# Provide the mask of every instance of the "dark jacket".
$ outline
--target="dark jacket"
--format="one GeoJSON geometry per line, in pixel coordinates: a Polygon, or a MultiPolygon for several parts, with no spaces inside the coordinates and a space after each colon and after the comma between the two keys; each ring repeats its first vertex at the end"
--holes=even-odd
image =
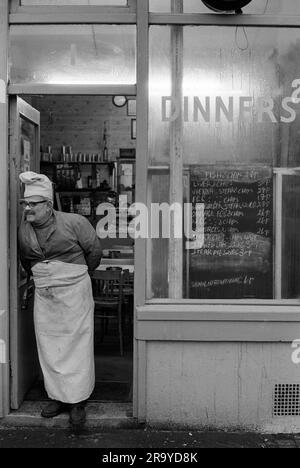
{"type": "Polygon", "coordinates": [[[49,231],[47,234],[47,241],[42,249],[39,244],[33,227],[30,223],[23,219],[19,230],[19,239],[20,255],[21,263],[28,273],[35,264],[45,260],[57,260],[67,263],[71,263],[87,265],[89,270],[92,271],[96,269],[101,261],[102,251],[100,241],[94,229],[87,219],[80,215],[54,211],[54,221],[49,227],[49,231]]]}

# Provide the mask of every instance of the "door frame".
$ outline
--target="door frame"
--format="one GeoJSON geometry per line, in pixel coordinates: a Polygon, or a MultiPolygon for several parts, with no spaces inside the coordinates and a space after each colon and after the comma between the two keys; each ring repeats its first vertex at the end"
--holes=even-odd
{"type": "Polygon", "coordinates": [[[0,265],[0,338],[2,345],[5,349],[6,358],[4,363],[0,363],[0,418],[6,416],[9,412],[10,405],[9,398],[9,253],[8,244],[9,240],[8,193],[8,108],[7,85],[7,78],[8,60],[7,56],[8,44],[8,24],[9,4],[9,0],[2,0],[0,3],[0,103],[0,171],[1,175],[0,194],[0,211],[1,225],[0,248],[0,256],[1,260],[0,265]]]}
{"type": "MultiPolygon", "coordinates": [[[[145,190],[147,184],[148,156],[148,109],[149,47],[149,0],[138,0],[135,5],[135,0],[129,0],[131,6],[136,7],[136,11],[129,14],[116,8],[115,15],[109,14],[100,14],[103,10],[97,8],[98,16],[95,12],[85,16],[71,12],[70,7],[63,13],[54,16],[51,24],[57,23],[86,24],[135,24],[137,29],[137,85],[128,85],[108,86],[102,85],[64,86],[46,84],[37,86],[23,84],[19,85],[9,84],[8,89],[8,95],[30,95],[41,94],[62,95],[66,94],[79,95],[119,95],[136,96],[137,102],[137,132],[136,151],[138,156],[136,160],[136,199],[147,206],[147,194],[145,190]]],[[[137,318],[137,307],[144,305],[146,294],[146,273],[145,269],[146,259],[146,240],[137,238],[135,248],[134,317],[134,348],[133,363],[134,367],[133,378],[133,415],[141,421],[145,420],[145,391],[144,380],[146,363],[144,349],[145,342],[136,340],[137,318]]],[[[49,24],[49,15],[44,15],[40,7],[33,8],[36,14],[25,17],[21,14],[11,11],[8,20],[9,25],[36,24],[49,24]]],[[[9,0],[4,0],[7,5],[9,0]]],[[[5,70],[7,75],[7,63],[5,70]]],[[[88,11],[92,12],[90,6],[88,11]]]]}
{"type": "MultiPolygon", "coordinates": [[[[10,158],[9,162],[10,184],[9,194],[10,198],[10,237],[9,241],[10,261],[10,272],[9,276],[10,288],[10,366],[11,373],[10,392],[10,405],[12,409],[18,409],[21,402],[21,398],[20,393],[22,384],[21,380],[19,356],[19,350],[21,343],[19,326],[21,310],[20,312],[20,288],[27,289],[26,280],[23,280],[19,285],[18,271],[19,273],[18,258],[18,241],[17,237],[18,227],[18,205],[19,201],[18,180],[15,182],[15,176],[18,172],[17,161],[20,148],[20,119],[24,118],[38,127],[38,131],[35,134],[35,156],[39,155],[40,145],[40,113],[33,108],[18,96],[11,96],[9,100],[10,122],[10,158]]],[[[37,158],[31,166],[31,170],[38,171],[39,167],[39,161],[37,158]]],[[[28,379],[31,380],[31,376],[28,372],[28,379]]],[[[32,374],[34,374],[35,365],[32,370],[32,374]]],[[[23,379],[24,387],[27,381],[23,379]]],[[[24,310],[24,315],[28,312],[24,310]]]]}
{"type": "MultiPolygon", "coordinates": [[[[11,244],[10,249],[11,266],[10,275],[10,343],[11,369],[11,374],[18,364],[18,357],[16,337],[14,336],[17,323],[17,305],[18,301],[16,292],[17,290],[17,213],[12,208],[10,211],[10,240],[11,244]]],[[[43,87],[42,95],[71,95],[75,97],[84,95],[107,96],[114,96],[115,86],[101,86],[94,88],[92,94],[89,86],[73,89],[67,93],[63,92],[60,86],[51,86],[51,90],[43,87]]],[[[30,105],[23,101],[22,97],[28,95],[33,96],[41,94],[38,92],[31,92],[30,88],[27,87],[19,90],[22,91],[21,96],[10,89],[9,99],[10,103],[10,110],[11,128],[13,124],[11,116],[16,114],[16,107],[22,108],[20,114],[28,118],[30,114],[33,121],[38,117],[30,105]]],[[[134,372],[131,384],[133,401],[133,406],[137,404],[137,396],[134,391],[137,377],[135,368],[137,360],[137,344],[134,338],[133,363],[134,372]]],[[[125,86],[118,89],[121,95],[136,97],[136,85],[125,86]]],[[[11,409],[17,409],[17,396],[13,390],[13,386],[10,385],[11,389],[10,406],[11,409]]],[[[11,189],[10,194],[10,201],[11,207],[17,207],[17,193],[11,189]]],[[[35,170],[39,172],[40,160],[39,159],[35,170]]],[[[40,146],[38,141],[37,147],[39,150],[40,146]]],[[[135,177],[137,183],[137,175],[135,171],[135,177]]],[[[137,290],[135,285],[135,299],[137,290]]],[[[19,143],[15,140],[14,145],[19,143]]],[[[137,260],[135,253],[135,263],[137,260]]],[[[10,151],[13,154],[15,150],[10,151]]]]}

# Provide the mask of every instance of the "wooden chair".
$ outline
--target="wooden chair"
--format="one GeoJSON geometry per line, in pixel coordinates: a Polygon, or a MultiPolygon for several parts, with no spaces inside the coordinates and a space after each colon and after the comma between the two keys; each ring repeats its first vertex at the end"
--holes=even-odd
{"type": "Polygon", "coordinates": [[[134,296],[134,273],[132,273],[127,269],[123,270],[122,267],[115,266],[113,267],[107,267],[107,270],[112,271],[123,271],[123,306],[124,304],[123,313],[124,311],[123,318],[123,325],[126,326],[126,318],[128,322],[128,334],[131,339],[133,335],[133,318],[134,296]]]}
{"type": "Polygon", "coordinates": [[[133,299],[134,291],[134,273],[129,272],[129,270],[123,270],[123,294],[125,298],[128,298],[133,299]]]}
{"type": "Polygon", "coordinates": [[[123,356],[123,326],[122,307],[124,303],[123,288],[123,271],[115,271],[108,270],[102,271],[96,270],[91,276],[93,287],[93,291],[95,306],[95,319],[99,318],[102,319],[102,332],[107,331],[108,320],[113,319],[117,320],[120,346],[120,355],[123,356]]]}

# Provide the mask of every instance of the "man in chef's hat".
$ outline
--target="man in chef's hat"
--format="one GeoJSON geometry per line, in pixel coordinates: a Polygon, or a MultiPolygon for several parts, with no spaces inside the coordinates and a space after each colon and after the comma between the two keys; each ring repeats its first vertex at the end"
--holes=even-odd
{"type": "Polygon", "coordinates": [[[25,208],[24,213],[27,221],[31,223],[41,223],[44,217],[46,220],[52,211],[53,195],[53,190],[52,183],[49,178],[45,175],[32,172],[25,172],[19,175],[21,182],[25,184],[24,197],[21,202],[25,208]]]}
{"type": "Polygon", "coordinates": [[[25,269],[33,275],[35,286],[34,323],[40,364],[43,373],[45,388],[51,401],[42,411],[42,417],[52,418],[64,411],[70,411],[70,423],[77,427],[85,422],[85,404],[94,389],[95,380],[94,359],[94,304],[90,277],[88,272],[96,269],[100,263],[102,252],[100,242],[94,229],[86,218],[76,214],[54,211],[52,202],[53,198],[52,183],[45,175],[28,172],[20,174],[20,179],[25,185],[24,197],[21,201],[24,206],[24,214],[19,231],[20,258],[25,269]]]}

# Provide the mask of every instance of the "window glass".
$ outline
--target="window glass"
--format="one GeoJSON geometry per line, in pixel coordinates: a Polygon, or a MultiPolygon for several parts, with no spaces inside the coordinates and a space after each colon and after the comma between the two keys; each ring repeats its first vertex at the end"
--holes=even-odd
{"type": "MultiPolygon", "coordinates": [[[[243,13],[254,14],[269,14],[296,15],[300,14],[300,4],[294,0],[253,0],[243,8],[243,13]]],[[[184,13],[207,13],[212,12],[202,2],[201,0],[177,0],[177,6],[182,2],[184,13]]],[[[171,12],[171,0],[150,0],[150,12],[171,12]]]]}
{"type": "Polygon", "coordinates": [[[297,205],[293,201],[297,195],[298,177],[279,186],[278,169],[292,170],[300,166],[299,143],[300,97],[300,65],[296,58],[300,52],[300,33],[298,29],[262,28],[154,26],[150,31],[150,103],[149,168],[150,200],[171,205],[180,202],[182,207],[182,242],[176,238],[154,239],[149,243],[149,256],[152,260],[152,275],[149,279],[148,297],[174,297],[201,299],[265,299],[298,297],[297,280],[299,276],[297,264],[298,247],[294,235],[298,229],[299,216],[297,205]],[[280,240],[274,228],[279,222],[282,227],[280,240]],[[184,203],[192,204],[191,214],[184,210],[184,203]],[[273,255],[279,244],[279,255],[273,255]],[[282,274],[278,277],[279,266],[282,274]]]}
{"type": "Polygon", "coordinates": [[[11,83],[46,84],[136,84],[136,26],[126,25],[54,25],[52,26],[13,26],[10,31],[11,47],[10,46],[11,62],[10,78],[11,83]]]}
{"type": "Polygon", "coordinates": [[[280,270],[281,270],[281,277],[277,279],[281,285],[282,298],[300,299],[300,251],[299,247],[300,211],[299,195],[300,191],[300,176],[297,172],[282,176],[282,224],[281,229],[282,241],[282,250],[280,270]]]}
{"type": "Polygon", "coordinates": [[[171,0],[150,0],[149,3],[149,8],[151,12],[170,12],[171,10],[171,0]]]}
{"type": "Polygon", "coordinates": [[[127,0],[68,0],[70,1],[64,0],[21,0],[21,6],[62,6],[81,5],[79,6],[86,5],[91,5],[112,6],[127,6],[127,0]]]}
{"type": "Polygon", "coordinates": [[[169,161],[169,135],[170,127],[169,122],[162,122],[162,116],[161,101],[163,96],[169,96],[171,93],[171,57],[170,28],[166,27],[151,27],[150,41],[151,41],[150,51],[149,76],[149,104],[150,108],[149,125],[150,138],[151,142],[149,149],[150,165],[156,164],[161,164],[169,161]]]}

